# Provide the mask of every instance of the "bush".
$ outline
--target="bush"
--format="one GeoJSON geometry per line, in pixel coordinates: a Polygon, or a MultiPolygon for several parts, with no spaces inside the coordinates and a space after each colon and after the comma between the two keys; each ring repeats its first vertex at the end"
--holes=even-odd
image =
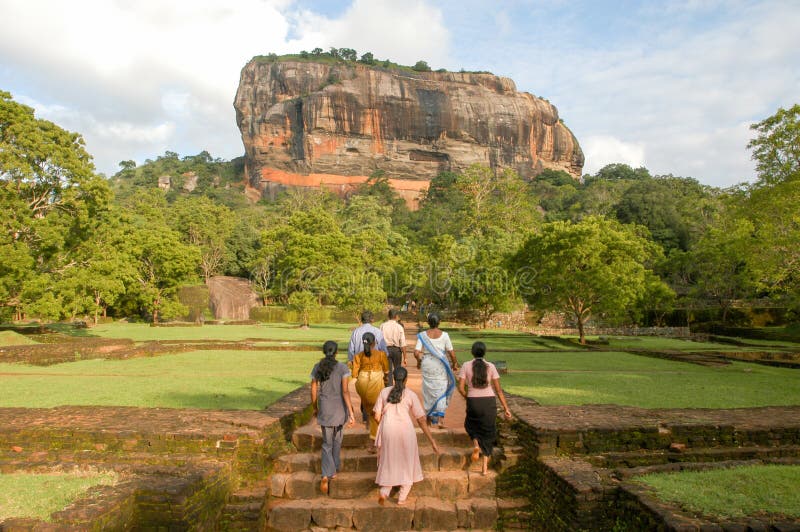
{"type": "Polygon", "coordinates": [[[412,68],[413,70],[422,72],[423,71],[431,71],[431,69],[427,62],[423,60],[419,60],[412,68]]]}
{"type": "Polygon", "coordinates": [[[187,321],[194,322],[200,322],[209,308],[209,291],[207,286],[203,285],[197,286],[189,286],[183,287],[179,290],[178,297],[179,301],[189,309],[186,317],[187,321]]]}

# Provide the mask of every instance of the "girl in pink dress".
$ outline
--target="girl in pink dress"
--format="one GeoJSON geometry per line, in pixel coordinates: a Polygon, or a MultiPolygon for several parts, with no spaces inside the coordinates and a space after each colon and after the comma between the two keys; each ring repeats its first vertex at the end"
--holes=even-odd
{"type": "Polygon", "coordinates": [[[380,487],[379,504],[384,504],[393,486],[400,486],[397,505],[404,505],[413,483],[421,481],[423,476],[419,455],[417,439],[413,421],[415,419],[430,442],[435,453],[439,455],[439,450],[426,423],[426,416],[418,397],[414,392],[405,388],[408,373],[405,368],[397,367],[394,372],[395,386],[382,389],[373,411],[380,424],[375,443],[378,450],[378,466],[376,482],[380,487]]]}

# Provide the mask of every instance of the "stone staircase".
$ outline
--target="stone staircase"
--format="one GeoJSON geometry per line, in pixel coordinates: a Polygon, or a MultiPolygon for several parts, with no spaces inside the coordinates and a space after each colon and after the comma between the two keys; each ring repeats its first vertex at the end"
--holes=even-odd
{"type": "MultiPolygon", "coordinates": [[[[378,504],[378,486],[374,483],[377,470],[377,456],[367,451],[370,443],[368,431],[361,424],[345,429],[342,448],[342,470],[330,482],[328,495],[323,495],[319,488],[321,477],[320,449],[322,441],[320,429],[314,421],[293,432],[292,441],[298,452],[278,457],[269,481],[270,494],[264,509],[264,522],[268,530],[284,531],[334,529],[381,530],[410,530],[497,529],[500,513],[514,513],[519,505],[517,501],[500,508],[505,502],[496,500],[498,472],[491,468],[486,477],[480,473],[480,462],[470,463],[472,444],[463,427],[463,399],[455,393],[446,418],[446,428],[431,429],[441,452],[438,456],[433,452],[427,439],[418,427],[417,431],[424,481],[414,484],[405,506],[398,506],[395,491],[383,507],[378,504]]],[[[406,331],[408,349],[412,351],[418,329],[415,315],[405,312],[401,315],[406,331]]],[[[419,393],[420,376],[409,350],[409,388],[419,393]]],[[[491,467],[499,467],[502,453],[499,447],[491,467]]],[[[351,387],[354,410],[358,411],[358,396],[351,387]]]]}
{"type": "Polygon", "coordinates": [[[300,428],[293,434],[293,442],[299,452],[280,457],[270,478],[270,499],[267,506],[268,513],[267,526],[269,530],[289,531],[313,529],[410,530],[494,529],[498,518],[498,507],[495,495],[497,472],[490,470],[486,476],[481,475],[479,463],[470,463],[471,443],[464,430],[455,428],[435,429],[434,435],[441,451],[438,456],[432,451],[423,433],[417,429],[420,446],[420,458],[426,479],[414,485],[406,506],[397,506],[394,492],[384,507],[378,504],[378,489],[374,482],[377,468],[377,457],[367,451],[369,440],[368,431],[363,428],[346,429],[343,440],[342,469],[330,483],[328,496],[319,492],[321,432],[313,423],[300,428]]]}

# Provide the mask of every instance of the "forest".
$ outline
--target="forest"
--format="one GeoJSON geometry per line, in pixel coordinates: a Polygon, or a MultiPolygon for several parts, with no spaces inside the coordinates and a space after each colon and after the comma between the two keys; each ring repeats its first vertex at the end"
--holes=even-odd
{"type": "Polygon", "coordinates": [[[305,311],[324,305],[355,311],[415,299],[483,325],[495,314],[526,305],[535,312],[558,312],[580,328],[589,323],[654,325],[705,322],[760,324],[797,321],[800,299],[800,104],[777,112],[752,126],[753,139],[748,146],[757,170],[755,181],[724,189],[708,186],[691,177],[652,174],[648,169],[613,163],[578,180],[563,172],[546,170],[529,182],[510,170],[496,172],[480,165],[436,176],[415,211],[395,194],[380,171],[344,199],[323,190],[288,190],[275,200],[248,201],[244,193],[243,160],[218,160],[206,152],[185,156],[169,151],[141,164],[123,160],[115,176],[98,175],[81,136],[35,116],[35,111],[0,91],[0,295],[0,321],[123,318],[157,321],[187,316],[187,307],[177,296],[183,287],[200,285],[212,275],[248,277],[264,302],[305,311]]]}

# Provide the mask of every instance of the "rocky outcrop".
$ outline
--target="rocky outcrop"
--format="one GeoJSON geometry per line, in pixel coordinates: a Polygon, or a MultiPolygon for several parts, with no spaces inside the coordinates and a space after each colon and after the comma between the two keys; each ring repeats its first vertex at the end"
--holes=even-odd
{"type": "Polygon", "coordinates": [[[269,62],[256,57],[243,68],[234,104],[246,154],[246,172],[250,185],[266,193],[282,186],[324,186],[343,192],[381,169],[407,200],[425,190],[430,179],[443,171],[458,171],[476,162],[496,169],[512,168],[527,179],[547,168],[564,170],[578,178],[585,158],[576,139],[559,118],[557,110],[549,101],[518,90],[511,79],[480,73],[430,72],[380,68],[354,63],[324,63],[293,61],[269,62]]]}
{"type": "Polygon", "coordinates": [[[259,305],[259,299],[257,295],[252,289],[247,279],[223,276],[216,276],[208,279],[207,284],[209,291],[209,305],[216,319],[239,320],[248,320],[250,309],[259,305]]]}

